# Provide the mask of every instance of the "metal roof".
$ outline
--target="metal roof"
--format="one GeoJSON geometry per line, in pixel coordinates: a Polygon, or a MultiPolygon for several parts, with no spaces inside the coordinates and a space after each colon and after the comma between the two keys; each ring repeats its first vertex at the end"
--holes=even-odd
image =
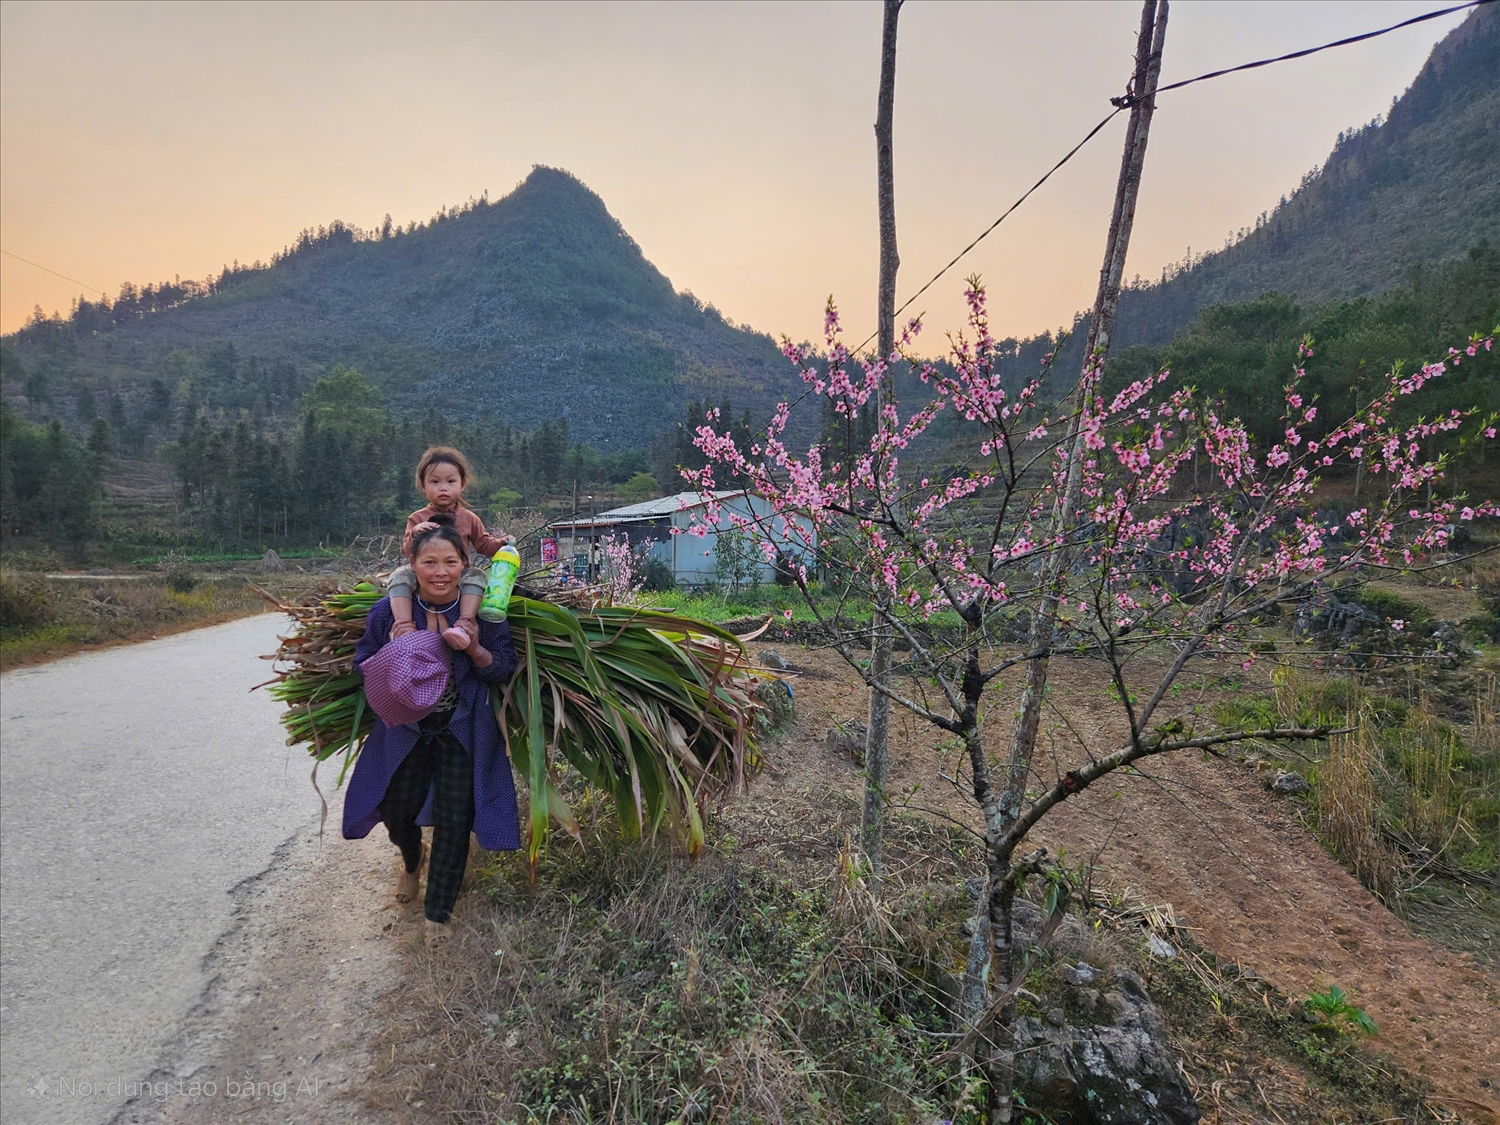
{"type": "MultiPolygon", "coordinates": [[[[670,517],[678,512],[703,506],[707,502],[699,492],[682,492],[675,495],[624,506],[599,513],[593,517],[566,518],[552,521],[550,527],[584,527],[612,525],[670,517]]],[[[721,500],[745,495],[745,490],[721,490],[712,493],[714,499],[721,500]]]]}

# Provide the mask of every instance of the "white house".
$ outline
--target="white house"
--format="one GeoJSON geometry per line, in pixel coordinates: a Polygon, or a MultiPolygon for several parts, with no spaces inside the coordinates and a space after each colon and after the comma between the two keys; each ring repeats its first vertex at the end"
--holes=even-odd
{"type": "Polygon", "coordinates": [[[626,536],[633,549],[647,548],[650,554],[668,564],[679,584],[704,585],[714,581],[717,573],[717,536],[723,531],[736,529],[730,513],[754,522],[743,533],[758,542],[754,550],[760,581],[775,581],[775,565],[766,559],[758,543],[770,542],[779,554],[812,565],[816,534],[805,517],[796,517],[792,528],[784,517],[774,515],[770,504],[758,495],[742,490],[722,490],[712,494],[720,506],[717,520],[709,521],[706,499],[694,491],[616,508],[593,516],[553,521],[549,526],[557,535],[561,562],[583,555],[586,559],[593,539],[626,536]],[[708,529],[701,537],[689,531],[695,526],[708,529]]]}

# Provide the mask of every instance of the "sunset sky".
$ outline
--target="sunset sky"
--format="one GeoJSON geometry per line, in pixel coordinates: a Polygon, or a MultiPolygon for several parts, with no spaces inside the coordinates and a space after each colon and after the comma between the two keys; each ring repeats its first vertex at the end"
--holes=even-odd
{"type": "MultiPolygon", "coordinates": [[[[38,303],[49,313],[89,288],[209,275],[233,260],[267,259],[305,227],[338,219],[373,228],[387,212],[401,225],[483,192],[503,196],[537,163],[568,169],[593,188],[671,282],[760,330],[816,338],[824,299],[833,292],[858,338],[873,328],[877,252],[873,138],[881,17],[880,4],[63,4],[0,4],[0,246],[83,285],[0,256],[0,330],[14,331],[38,303]]],[[[910,0],[901,13],[895,139],[901,299],[915,290],[1102,117],[1130,74],[1139,3],[984,4],[910,0]]],[[[1252,223],[1328,154],[1338,131],[1386,111],[1460,13],[1359,45],[1164,95],[1158,107],[1127,273],[1154,276],[1186,252],[1222,247],[1227,232],[1252,223]]],[[[1061,324],[1092,301],[1122,139],[1123,115],[919,305],[939,332],[959,323],[961,276],[978,270],[990,284],[997,335],[1028,335],[1061,324]]],[[[1444,5],[1431,2],[1180,2],[1171,6],[1163,82],[1368,30],[1444,5]]]]}

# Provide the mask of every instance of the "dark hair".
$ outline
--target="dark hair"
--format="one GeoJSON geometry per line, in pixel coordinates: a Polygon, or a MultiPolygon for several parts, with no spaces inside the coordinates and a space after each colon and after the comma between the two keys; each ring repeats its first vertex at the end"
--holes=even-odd
{"type": "MultiPolygon", "coordinates": [[[[461,488],[466,487],[472,478],[472,471],[464,455],[456,449],[444,446],[432,446],[425,451],[416,468],[415,479],[419,491],[425,487],[425,479],[430,469],[439,464],[447,464],[453,466],[460,476],[461,488]]],[[[458,502],[463,503],[461,495],[458,502]]]]}
{"type": "Polygon", "coordinates": [[[423,547],[434,539],[440,539],[450,544],[458,553],[461,559],[465,559],[465,549],[462,537],[456,529],[452,515],[445,513],[437,513],[429,517],[428,521],[438,526],[415,533],[411,545],[411,557],[414,562],[423,547]]]}

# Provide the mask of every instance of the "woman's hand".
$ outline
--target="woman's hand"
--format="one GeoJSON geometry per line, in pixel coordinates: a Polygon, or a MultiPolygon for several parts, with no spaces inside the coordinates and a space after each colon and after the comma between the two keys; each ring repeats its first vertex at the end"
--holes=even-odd
{"type": "Polygon", "coordinates": [[[493,654],[481,644],[476,636],[471,642],[465,653],[471,660],[476,668],[487,668],[494,662],[493,654]]]}

